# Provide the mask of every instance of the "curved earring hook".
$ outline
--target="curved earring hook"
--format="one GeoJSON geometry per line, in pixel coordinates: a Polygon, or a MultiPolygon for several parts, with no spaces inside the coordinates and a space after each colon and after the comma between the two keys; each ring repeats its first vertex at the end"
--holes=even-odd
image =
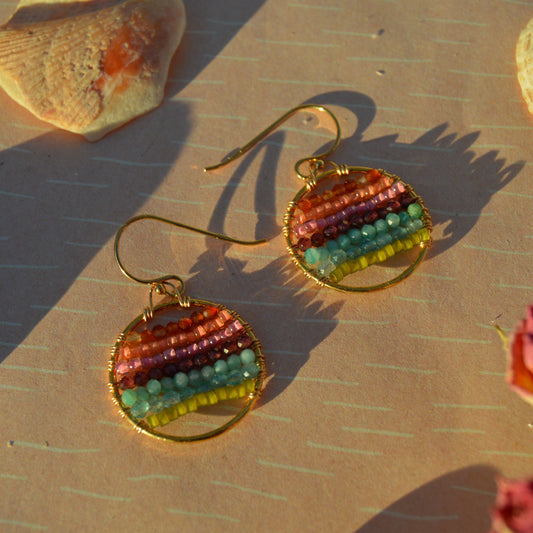
{"type": "Polygon", "coordinates": [[[179,297],[183,292],[184,282],[178,275],[171,275],[163,276],[151,279],[145,279],[137,277],[130,273],[125,267],[120,258],[119,251],[119,243],[125,229],[129,226],[138,221],[147,219],[165,223],[224,241],[237,244],[246,245],[253,245],[267,243],[266,239],[251,241],[240,240],[221,234],[201,229],[155,215],[147,214],[142,214],[133,217],[124,222],[117,231],[114,244],[114,251],[115,259],[122,273],[128,278],[138,283],[152,285],[152,289],[159,293],[163,292],[170,296],[179,297]],[[180,286],[177,290],[168,280],[175,280],[179,282],[180,286]],[[175,292],[168,292],[168,286],[174,288],[175,292]]]}
{"type": "Polygon", "coordinates": [[[224,166],[229,163],[242,156],[287,120],[295,114],[300,111],[312,109],[327,113],[333,120],[337,131],[335,140],[329,149],[320,154],[303,158],[297,161],[295,165],[295,170],[299,178],[306,180],[315,178],[317,170],[324,166],[323,159],[334,151],[338,147],[341,136],[341,132],[340,125],[335,115],[327,108],[321,105],[315,104],[304,104],[291,109],[242,147],[237,149],[224,158],[220,163],[204,168],[204,171],[214,170],[224,166]],[[313,164],[311,175],[308,176],[300,172],[300,166],[307,162],[313,164]]]}

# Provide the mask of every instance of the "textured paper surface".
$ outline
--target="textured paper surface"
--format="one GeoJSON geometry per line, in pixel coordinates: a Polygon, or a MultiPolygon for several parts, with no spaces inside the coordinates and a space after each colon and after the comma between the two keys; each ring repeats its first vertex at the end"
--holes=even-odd
{"type": "MultiPolygon", "coordinates": [[[[523,478],[533,470],[533,411],[504,384],[505,356],[493,320],[508,333],[533,299],[531,136],[533,121],[521,97],[514,61],[516,39],[531,17],[530,4],[511,0],[420,2],[405,0],[216,2],[187,0],[188,28],[172,64],[165,102],[160,108],[94,144],[43,124],[0,92],[0,332],[0,396],[2,400],[0,529],[7,531],[227,531],[452,532],[485,533],[498,475],[523,478]],[[267,237],[268,244],[256,248],[222,245],[210,239],[146,222],[125,235],[124,260],[138,275],[177,273],[185,277],[189,295],[221,302],[238,311],[261,339],[267,360],[268,383],[262,399],[238,427],[213,440],[191,445],[164,444],[136,434],[118,415],[107,391],[105,367],[113,340],[148,303],[148,290],[125,279],[113,262],[114,231],[127,218],[146,211],[241,238],[267,237]],[[333,158],[338,163],[382,167],[402,177],[422,196],[433,217],[435,243],[417,273],[398,286],[375,294],[347,295],[318,288],[291,265],[280,229],[286,205],[301,186],[293,172],[294,161],[324,147],[333,136],[305,114],[295,117],[248,156],[210,175],[201,170],[248,140],[289,108],[309,101],[328,105],[339,116],[344,138],[333,158]]],[[[16,3],[2,2],[0,16],[6,21],[16,3]]]]}

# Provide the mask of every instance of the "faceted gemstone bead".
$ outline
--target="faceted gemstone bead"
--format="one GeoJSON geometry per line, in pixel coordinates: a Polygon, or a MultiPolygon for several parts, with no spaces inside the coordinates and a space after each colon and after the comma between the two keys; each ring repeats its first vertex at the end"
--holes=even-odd
{"type": "Polygon", "coordinates": [[[398,213],[400,218],[400,224],[403,226],[405,226],[410,220],[411,219],[407,211],[400,211],[402,212],[398,213]]]}
{"type": "Polygon", "coordinates": [[[231,386],[240,385],[238,384],[242,383],[243,377],[241,372],[240,369],[239,370],[235,370],[231,371],[228,375],[227,384],[231,386]]]}
{"type": "Polygon", "coordinates": [[[134,377],[131,375],[127,375],[119,381],[119,388],[123,390],[126,389],[132,388],[134,385],[134,377]]]}
{"type": "Polygon", "coordinates": [[[210,365],[211,364],[212,365],[222,357],[222,353],[216,350],[210,350],[207,354],[208,360],[210,365]]]}
{"type": "Polygon", "coordinates": [[[387,233],[382,233],[377,236],[375,241],[377,246],[380,248],[382,248],[392,242],[392,236],[387,233]]]}
{"type": "Polygon", "coordinates": [[[175,375],[177,371],[176,365],[172,363],[169,363],[163,367],[163,373],[166,377],[167,376],[171,377],[175,375]]]}
{"type": "Polygon", "coordinates": [[[143,372],[138,372],[140,373],[135,374],[134,380],[134,384],[137,386],[143,386],[147,383],[148,379],[149,379],[147,374],[143,372]]]}
{"type": "Polygon", "coordinates": [[[319,255],[318,248],[310,248],[305,252],[304,256],[305,260],[308,264],[313,265],[318,262],[320,254],[319,255]]]}
{"type": "Polygon", "coordinates": [[[422,210],[421,206],[417,203],[413,203],[408,206],[407,211],[411,218],[416,219],[420,218],[422,215],[422,210]]]}
{"type": "Polygon", "coordinates": [[[387,232],[389,227],[387,222],[385,221],[387,220],[380,219],[375,222],[374,226],[378,234],[387,232]]]}
{"type": "Polygon", "coordinates": [[[146,384],[146,388],[148,392],[152,395],[158,395],[161,391],[162,387],[160,382],[156,379],[152,379],[146,384]]]}
{"type": "Polygon", "coordinates": [[[144,386],[141,386],[136,389],[135,389],[137,393],[137,401],[146,401],[148,400],[150,396],[148,392],[144,386]]]}
{"type": "Polygon", "coordinates": [[[210,383],[211,387],[216,388],[222,387],[226,385],[227,383],[227,374],[223,373],[224,374],[215,374],[211,380],[210,383]]]}
{"type": "Polygon", "coordinates": [[[204,381],[208,382],[212,379],[215,374],[215,371],[213,367],[209,366],[204,366],[201,370],[201,374],[204,381]]]}
{"type": "Polygon", "coordinates": [[[181,400],[180,394],[176,391],[172,390],[170,390],[164,394],[162,398],[163,403],[165,408],[168,408],[173,406],[180,402],[181,400]]]}
{"type": "Polygon", "coordinates": [[[241,370],[242,375],[244,379],[253,379],[257,377],[259,373],[259,368],[256,363],[252,362],[243,366],[241,370]]]}
{"type": "Polygon", "coordinates": [[[240,357],[242,365],[246,365],[255,361],[255,353],[253,350],[249,349],[245,349],[240,353],[240,357]]]}
{"type": "Polygon", "coordinates": [[[166,336],[167,332],[166,328],[161,325],[156,325],[151,331],[151,332],[156,339],[160,339],[166,336]]]}
{"type": "Polygon", "coordinates": [[[237,341],[237,345],[239,349],[243,349],[247,348],[252,344],[252,340],[250,336],[246,335],[242,335],[237,341]]]}
{"type": "Polygon", "coordinates": [[[194,389],[190,387],[186,387],[182,389],[180,389],[179,393],[182,401],[184,401],[188,399],[193,397],[195,393],[194,389]]]}
{"type": "Polygon", "coordinates": [[[388,213],[386,217],[386,222],[389,227],[392,228],[399,226],[400,222],[400,217],[398,214],[394,213],[388,213]]]}
{"type": "MultiPolygon", "coordinates": [[[[215,363],[213,367],[216,374],[225,374],[229,371],[227,363],[225,360],[220,360],[215,363]]],[[[242,351],[246,351],[248,350],[244,350],[242,351]]]]}
{"type": "Polygon", "coordinates": [[[196,367],[200,367],[200,368],[207,364],[208,364],[208,359],[209,361],[207,354],[203,353],[200,353],[195,355],[193,359],[194,365],[196,367]]]}
{"type": "Polygon", "coordinates": [[[150,411],[154,413],[158,413],[162,411],[164,409],[164,405],[162,399],[156,396],[150,399],[149,403],[150,411]]]}
{"type": "Polygon", "coordinates": [[[191,370],[193,368],[194,364],[190,359],[185,358],[181,360],[180,360],[178,364],[177,365],[179,371],[183,372],[187,372],[191,370]]]}
{"type": "Polygon", "coordinates": [[[347,250],[351,245],[352,244],[350,239],[347,234],[343,234],[338,237],[336,242],[339,248],[345,250],[347,250]]]}
{"type": "Polygon", "coordinates": [[[325,227],[323,234],[326,239],[335,239],[338,233],[337,227],[333,225],[332,225],[325,227]]]}
{"type": "Polygon", "coordinates": [[[150,331],[146,330],[145,330],[140,333],[141,337],[141,341],[144,343],[148,343],[153,342],[156,340],[155,338],[150,331]]]}
{"type": "Polygon", "coordinates": [[[164,375],[161,369],[157,368],[152,368],[148,373],[148,378],[151,380],[161,380],[164,375]]]}
{"type": "Polygon", "coordinates": [[[351,227],[351,225],[348,218],[341,220],[337,225],[338,233],[341,234],[348,232],[351,227]]]}
{"type": "Polygon", "coordinates": [[[395,240],[397,240],[402,239],[406,237],[408,233],[405,227],[401,226],[394,228],[391,232],[391,237],[395,240]]]}
{"type": "Polygon", "coordinates": [[[348,233],[348,236],[353,244],[358,244],[362,239],[362,235],[360,230],[356,228],[352,228],[348,233]]]}
{"type": "Polygon", "coordinates": [[[338,249],[339,247],[339,246],[336,240],[331,240],[326,242],[326,247],[330,253],[338,249]]]}
{"type": "Polygon", "coordinates": [[[353,259],[354,259],[362,254],[361,249],[358,247],[352,246],[346,250],[346,253],[348,260],[353,259]]]}
{"type": "Polygon", "coordinates": [[[363,238],[363,239],[368,240],[373,239],[377,233],[375,227],[369,224],[365,224],[361,230],[361,234],[363,238]]]}
{"type": "Polygon", "coordinates": [[[377,249],[377,245],[376,245],[375,241],[371,240],[370,241],[366,241],[361,244],[361,250],[364,254],[368,253],[377,249]]]}
{"type": "Polygon", "coordinates": [[[136,418],[143,418],[149,412],[150,408],[150,404],[145,400],[140,400],[142,401],[138,401],[131,407],[130,414],[136,418]]]}
{"type": "Polygon", "coordinates": [[[240,358],[237,354],[233,353],[228,358],[226,362],[227,362],[228,369],[230,372],[234,370],[239,369],[241,366],[241,362],[240,358]]]}
{"type": "Polygon", "coordinates": [[[311,239],[307,237],[300,238],[297,244],[299,250],[304,252],[310,248],[312,246],[311,239]]]}
{"type": "Polygon", "coordinates": [[[235,342],[231,342],[226,344],[225,344],[223,348],[223,352],[224,354],[229,356],[237,351],[237,345],[235,342]]]}
{"type": "Polygon", "coordinates": [[[179,332],[179,328],[177,323],[175,322],[169,322],[166,328],[169,335],[174,335],[179,332]]]}
{"type": "Polygon", "coordinates": [[[168,390],[172,390],[174,387],[174,382],[172,378],[170,377],[163,377],[160,382],[161,383],[161,387],[163,391],[168,390]]]}
{"type": "Polygon", "coordinates": [[[179,389],[181,389],[187,386],[189,381],[188,378],[187,374],[183,372],[180,372],[176,373],[173,379],[174,383],[174,386],[179,389]]]}
{"type": "Polygon", "coordinates": [[[363,217],[366,224],[371,224],[375,222],[378,218],[378,214],[374,211],[371,211],[367,213],[363,217]]]}
{"type": "Polygon", "coordinates": [[[317,272],[322,276],[323,276],[327,277],[335,268],[335,266],[333,262],[332,262],[328,259],[329,260],[322,261],[317,267],[317,272]]]}
{"type": "Polygon", "coordinates": [[[339,265],[346,261],[347,259],[347,255],[345,251],[341,249],[340,249],[333,251],[331,255],[331,262],[335,265],[339,265]]]}
{"type": "Polygon", "coordinates": [[[312,234],[311,239],[312,245],[315,247],[319,247],[323,245],[325,241],[325,238],[323,234],[319,232],[312,234]]]}
{"type": "Polygon", "coordinates": [[[410,195],[405,195],[407,196],[402,196],[399,200],[402,206],[402,207],[406,208],[416,200],[410,195]]]}
{"type": "Polygon", "coordinates": [[[193,323],[194,324],[198,324],[202,323],[205,319],[205,318],[202,312],[198,311],[194,311],[191,315],[191,317],[190,317],[193,323]]]}
{"type": "Polygon", "coordinates": [[[354,228],[362,228],[364,224],[364,219],[359,215],[354,215],[350,217],[350,225],[354,228]]]}
{"type": "Polygon", "coordinates": [[[193,388],[196,388],[202,381],[201,373],[197,370],[191,370],[188,375],[189,382],[189,386],[193,388]]]}
{"type": "Polygon", "coordinates": [[[124,404],[125,405],[129,407],[133,405],[137,400],[137,393],[135,389],[128,389],[123,392],[121,399],[124,404]]]}
{"type": "Polygon", "coordinates": [[[138,332],[134,331],[130,331],[126,336],[125,339],[125,343],[130,344],[139,344],[141,341],[141,336],[138,332]]]}
{"type": "Polygon", "coordinates": [[[192,320],[189,318],[183,317],[185,318],[181,318],[178,322],[178,327],[183,331],[188,331],[192,326],[192,320]]]}

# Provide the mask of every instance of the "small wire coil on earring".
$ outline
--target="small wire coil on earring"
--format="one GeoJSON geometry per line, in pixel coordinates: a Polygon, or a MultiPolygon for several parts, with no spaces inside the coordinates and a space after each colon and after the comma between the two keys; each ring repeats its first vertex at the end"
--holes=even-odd
{"type": "Polygon", "coordinates": [[[219,163],[203,170],[208,171],[219,168],[240,157],[296,113],[300,111],[318,111],[328,114],[335,124],[336,136],[330,147],[322,153],[298,160],[295,165],[296,176],[304,181],[305,185],[288,204],[283,220],[283,230],[289,255],[305,276],[322,286],[345,292],[370,292],[390,287],[410,276],[423,260],[432,242],[431,236],[432,226],[430,215],[422,200],[406,182],[385,170],[337,163],[326,158],[338,147],[341,136],[340,124],[334,114],[324,106],[313,104],[305,104],[288,111],[244,146],[232,152],[219,163]],[[418,251],[410,264],[399,273],[383,281],[371,282],[366,285],[355,285],[346,282],[346,278],[371,266],[384,263],[401,252],[412,250],[418,251]],[[308,174],[301,170],[303,163],[308,165],[308,174]]]}
{"type": "Polygon", "coordinates": [[[149,305],[119,334],[111,351],[108,367],[109,387],[114,402],[122,416],[132,423],[138,432],[163,440],[178,442],[191,442],[213,437],[231,428],[248,413],[261,394],[266,373],[261,344],[248,323],[236,312],[221,304],[202,299],[192,298],[185,294],[185,282],[177,275],[168,275],[153,279],[138,278],[125,268],[119,253],[119,243],[125,228],[138,221],[148,219],[173,225],[229,242],[245,245],[255,245],[266,241],[244,241],[192,227],[154,215],[140,215],[125,222],[118,230],[115,239],[115,258],[120,269],[129,279],[149,286],[149,305]],[[201,421],[200,426],[212,425],[213,429],[197,432],[195,424],[189,425],[180,422],[186,417],[200,416],[209,421],[201,421]],[[219,403],[229,403],[229,413],[215,410],[219,403]],[[154,305],[154,294],[167,299],[161,303],[154,305]]]}

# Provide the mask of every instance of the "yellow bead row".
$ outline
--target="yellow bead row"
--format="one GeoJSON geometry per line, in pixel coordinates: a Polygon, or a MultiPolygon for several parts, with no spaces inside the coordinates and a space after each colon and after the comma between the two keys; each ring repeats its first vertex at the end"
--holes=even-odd
{"type": "Polygon", "coordinates": [[[160,412],[152,414],[145,419],[151,429],[159,426],[163,426],[167,424],[181,416],[195,411],[201,407],[212,405],[224,400],[232,400],[242,398],[255,391],[255,380],[252,379],[243,381],[241,384],[234,386],[226,386],[211,391],[198,393],[190,398],[171,407],[167,408],[160,412]]]}
{"type": "Polygon", "coordinates": [[[430,242],[430,230],[425,227],[402,239],[396,240],[382,248],[368,253],[355,259],[351,259],[341,264],[330,274],[329,278],[333,283],[338,283],[346,276],[350,274],[364,269],[373,264],[383,262],[394,255],[399,252],[408,250],[421,243],[430,242]]]}

